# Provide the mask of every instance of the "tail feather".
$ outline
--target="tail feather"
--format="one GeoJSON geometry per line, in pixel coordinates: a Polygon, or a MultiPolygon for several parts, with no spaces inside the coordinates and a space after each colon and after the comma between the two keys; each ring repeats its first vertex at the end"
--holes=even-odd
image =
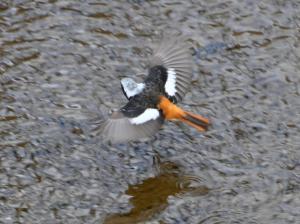
{"type": "Polygon", "coordinates": [[[202,132],[207,130],[209,125],[210,124],[208,119],[203,117],[199,115],[198,115],[188,112],[185,111],[184,115],[181,116],[180,120],[181,120],[186,123],[193,127],[202,132]]]}
{"type": "Polygon", "coordinates": [[[162,96],[160,99],[160,103],[158,104],[158,108],[162,110],[164,115],[165,119],[170,120],[178,119],[193,127],[202,132],[206,130],[207,130],[208,127],[210,123],[208,119],[201,116],[202,115],[198,115],[182,110],[181,108],[170,102],[170,100],[165,97],[162,96]]]}

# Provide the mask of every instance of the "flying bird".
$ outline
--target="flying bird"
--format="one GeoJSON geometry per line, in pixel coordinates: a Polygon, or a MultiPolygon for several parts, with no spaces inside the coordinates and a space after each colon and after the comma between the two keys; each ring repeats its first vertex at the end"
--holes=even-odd
{"type": "Polygon", "coordinates": [[[176,105],[180,101],[191,86],[192,72],[192,60],[190,51],[185,41],[178,39],[165,39],[154,52],[149,61],[149,68],[147,76],[142,83],[136,83],[132,78],[123,78],[121,81],[121,87],[125,96],[128,100],[127,104],[119,109],[114,111],[108,119],[102,121],[95,130],[102,135],[104,139],[114,143],[119,143],[149,137],[157,133],[165,120],[180,120],[202,132],[208,128],[209,120],[201,116],[185,111],[176,105]]]}

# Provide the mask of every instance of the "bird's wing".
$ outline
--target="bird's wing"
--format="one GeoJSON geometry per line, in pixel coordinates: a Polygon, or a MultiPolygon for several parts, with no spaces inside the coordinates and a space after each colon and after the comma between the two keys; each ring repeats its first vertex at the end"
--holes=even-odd
{"type": "MultiPolygon", "coordinates": [[[[159,46],[155,49],[152,57],[149,62],[150,70],[155,66],[162,66],[166,69],[167,77],[163,80],[165,81],[164,88],[166,95],[173,101],[177,102],[181,100],[187,91],[190,87],[192,76],[192,59],[190,50],[186,42],[182,39],[169,38],[162,41],[159,46]]],[[[149,72],[149,75],[154,75],[149,72]]]]}
{"type": "Polygon", "coordinates": [[[133,80],[129,78],[124,78],[122,79],[121,80],[121,88],[123,92],[123,93],[129,101],[130,99],[130,98],[137,95],[142,92],[145,87],[145,84],[143,83],[137,83],[133,80]]]}
{"type": "Polygon", "coordinates": [[[159,129],[163,123],[164,119],[159,110],[155,108],[143,108],[135,105],[131,100],[122,108],[118,111],[113,112],[109,118],[100,122],[98,126],[94,130],[94,134],[100,134],[105,141],[109,141],[113,143],[119,143],[149,137],[155,134],[159,129]]]}

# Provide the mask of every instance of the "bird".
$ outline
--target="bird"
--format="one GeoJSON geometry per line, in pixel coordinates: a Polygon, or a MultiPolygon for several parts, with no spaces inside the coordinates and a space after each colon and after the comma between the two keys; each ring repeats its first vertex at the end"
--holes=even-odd
{"type": "Polygon", "coordinates": [[[199,115],[184,110],[175,104],[182,100],[186,92],[191,88],[192,72],[192,56],[186,40],[181,38],[165,38],[153,52],[152,56],[149,60],[148,70],[148,74],[145,78],[142,83],[137,83],[131,78],[125,78],[121,79],[121,88],[128,102],[119,109],[113,111],[109,118],[104,119],[93,129],[104,138],[102,139],[114,143],[121,143],[150,137],[156,134],[163,124],[165,120],[179,120],[195,128],[201,132],[206,131],[210,123],[209,119],[199,115]]]}

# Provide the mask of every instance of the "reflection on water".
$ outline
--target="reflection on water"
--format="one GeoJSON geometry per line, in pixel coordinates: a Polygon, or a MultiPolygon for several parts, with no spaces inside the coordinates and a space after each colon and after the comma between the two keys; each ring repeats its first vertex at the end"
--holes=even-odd
{"type": "Polygon", "coordinates": [[[195,196],[206,195],[210,190],[205,186],[190,186],[198,180],[199,183],[200,179],[196,177],[183,174],[180,168],[177,164],[170,162],[164,162],[157,165],[159,173],[154,177],[149,178],[145,180],[139,184],[129,186],[128,190],[124,193],[133,197],[129,200],[133,207],[130,212],[123,214],[115,214],[107,217],[104,223],[107,224],[132,224],[137,223],[148,220],[156,214],[160,213],[167,207],[168,203],[168,196],[177,196],[184,197],[184,193],[190,193],[195,196]]]}

